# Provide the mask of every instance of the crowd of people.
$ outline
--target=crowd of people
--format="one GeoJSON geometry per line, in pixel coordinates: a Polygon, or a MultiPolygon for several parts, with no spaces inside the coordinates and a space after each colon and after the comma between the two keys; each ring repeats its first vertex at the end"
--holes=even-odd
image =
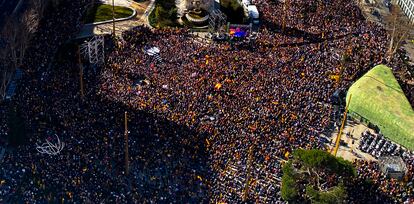
{"type": "MultiPolygon", "coordinates": [[[[321,134],[336,127],[331,98],[336,90],[347,88],[351,83],[376,64],[385,63],[392,67],[404,66],[399,59],[387,63],[385,58],[387,34],[380,26],[365,21],[354,1],[323,1],[323,6],[314,1],[292,1],[287,10],[282,2],[259,0],[255,2],[263,16],[263,25],[254,43],[249,44],[226,42],[197,42],[189,30],[172,28],[156,30],[140,26],[124,33],[107,56],[106,65],[100,70],[84,69],[84,96],[80,93],[78,56],[73,46],[61,46],[80,26],[79,19],[86,2],[73,1],[64,3],[60,12],[52,12],[35,37],[24,67],[25,76],[11,104],[19,108],[27,122],[29,143],[18,147],[6,155],[1,166],[0,202],[22,201],[32,203],[49,201],[91,203],[153,203],[164,202],[187,203],[220,202],[241,202],[282,203],[280,195],[281,166],[292,150],[299,148],[326,148],[319,139],[321,134]],[[51,134],[56,134],[66,145],[56,157],[36,152],[36,145],[51,134]],[[128,119],[129,169],[125,168],[124,114],[126,110],[128,119]],[[147,54],[145,50],[152,47],[158,47],[160,60],[147,54]],[[285,23],[278,17],[276,13],[286,14],[285,23]],[[52,62],[55,52],[60,46],[60,51],[52,62]]],[[[378,182],[378,188],[367,189],[394,202],[411,200],[413,175],[408,175],[404,184],[383,178],[377,168],[370,168],[372,163],[357,162],[360,181],[369,177],[378,182]]],[[[349,203],[359,203],[366,201],[357,187],[350,196],[349,203]]],[[[412,158],[406,158],[409,168],[413,170],[412,158]]]]}

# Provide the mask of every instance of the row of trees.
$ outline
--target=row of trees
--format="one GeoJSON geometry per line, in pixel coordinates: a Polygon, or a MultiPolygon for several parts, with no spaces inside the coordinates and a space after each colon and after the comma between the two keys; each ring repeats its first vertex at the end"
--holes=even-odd
{"type": "Polygon", "coordinates": [[[0,99],[4,97],[6,91],[7,85],[11,79],[12,76],[15,69],[22,65],[25,55],[26,50],[33,35],[37,29],[42,18],[48,6],[51,5],[57,6],[61,0],[28,0],[26,3],[22,0],[17,5],[24,4],[21,10],[17,11],[18,10],[13,11],[5,20],[2,28],[0,28],[0,61],[2,62],[0,65],[0,99]]]}

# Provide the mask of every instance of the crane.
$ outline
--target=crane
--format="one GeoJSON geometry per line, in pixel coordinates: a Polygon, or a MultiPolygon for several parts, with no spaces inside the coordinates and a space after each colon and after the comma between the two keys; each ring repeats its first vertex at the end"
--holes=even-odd
{"type": "Polygon", "coordinates": [[[341,138],[341,137],[344,127],[346,120],[348,109],[351,101],[352,95],[353,94],[350,94],[345,110],[341,125],[339,132],[336,139],[335,146],[332,148],[331,153],[335,156],[337,155],[337,151],[338,151],[341,138]]]}

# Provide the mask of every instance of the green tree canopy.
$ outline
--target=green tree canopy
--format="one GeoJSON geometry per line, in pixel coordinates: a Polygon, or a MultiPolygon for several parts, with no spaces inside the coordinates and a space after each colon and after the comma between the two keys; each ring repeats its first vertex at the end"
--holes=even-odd
{"type": "Polygon", "coordinates": [[[298,149],[293,152],[293,157],[295,161],[299,162],[308,168],[321,169],[328,171],[332,173],[336,173],[342,175],[347,176],[356,175],[354,168],[350,162],[343,159],[339,157],[338,158],[324,151],[316,149],[308,150],[298,149]]]}
{"type": "Polygon", "coordinates": [[[347,196],[347,193],[344,184],[348,178],[356,176],[356,172],[351,163],[341,158],[337,158],[325,151],[313,149],[314,150],[307,150],[299,149],[292,152],[292,159],[285,163],[282,169],[283,172],[281,194],[283,199],[292,203],[343,203],[347,196]],[[328,177],[337,183],[334,185],[322,185],[321,183],[325,182],[328,177]],[[305,192],[301,194],[300,192],[305,192]]]}

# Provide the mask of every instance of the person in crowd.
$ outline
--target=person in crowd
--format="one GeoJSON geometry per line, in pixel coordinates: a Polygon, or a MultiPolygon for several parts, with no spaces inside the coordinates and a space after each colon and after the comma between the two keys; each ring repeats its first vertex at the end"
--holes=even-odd
{"type": "MultiPolygon", "coordinates": [[[[142,25],[125,32],[106,56],[105,66],[101,70],[85,69],[85,96],[80,95],[77,55],[73,48],[63,54],[59,60],[53,61],[54,52],[81,27],[80,18],[87,1],[70,1],[61,4],[64,9],[49,14],[50,21],[44,22],[35,36],[24,65],[25,76],[12,103],[21,109],[28,126],[29,142],[6,154],[0,167],[0,201],[20,201],[30,203],[59,202],[78,203],[189,203],[222,202],[236,203],[245,200],[262,203],[282,203],[280,191],[283,161],[297,148],[326,148],[318,141],[321,134],[332,129],[335,120],[331,97],[336,90],[345,88],[376,64],[385,63],[392,67],[403,66],[401,60],[386,61],[387,35],[385,29],[366,21],[353,1],[290,1],[289,7],[278,1],[255,0],[264,19],[254,43],[213,42],[208,43],[196,41],[188,29],[169,28],[154,30],[142,25]],[[58,155],[50,156],[36,152],[35,145],[55,133],[66,145],[58,155]],[[129,126],[129,174],[125,171],[123,113],[128,110],[129,126]],[[159,48],[158,58],[145,52],[152,47],[159,48]]],[[[384,178],[375,162],[354,161],[358,171],[357,184],[369,178],[376,184],[370,189],[350,189],[349,203],[358,203],[379,200],[384,196],[391,201],[408,202],[413,199],[413,176],[410,172],[402,183],[384,178]],[[360,192],[371,192],[374,196],[367,200],[360,192]]],[[[404,157],[411,172],[414,166],[412,157],[404,157]]],[[[1,125],[0,136],[9,131],[6,125],[1,125]]],[[[2,124],[6,124],[6,117],[0,117],[2,124]]]]}

